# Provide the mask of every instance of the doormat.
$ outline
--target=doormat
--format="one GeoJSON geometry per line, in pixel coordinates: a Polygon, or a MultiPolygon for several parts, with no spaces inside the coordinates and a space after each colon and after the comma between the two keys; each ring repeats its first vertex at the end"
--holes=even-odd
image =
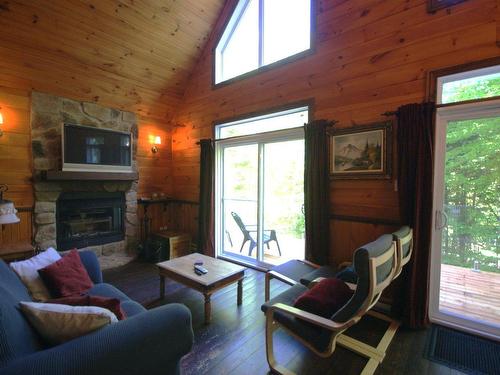
{"type": "Polygon", "coordinates": [[[457,370],[470,374],[500,374],[500,343],[437,325],[433,325],[429,334],[424,355],[427,359],[457,370]]]}

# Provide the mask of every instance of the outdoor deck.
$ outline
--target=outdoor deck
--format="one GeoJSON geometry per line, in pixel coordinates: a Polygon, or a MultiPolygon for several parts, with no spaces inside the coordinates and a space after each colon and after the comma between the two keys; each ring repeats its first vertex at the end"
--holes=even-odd
{"type": "Polygon", "coordinates": [[[452,311],[456,314],[462,314],[469,317],[500,325],[500,273],[484,272],[476,272],[470,269],[461,267],[442,264],[441,273],[441,282],[440,307],[452,311]]]}

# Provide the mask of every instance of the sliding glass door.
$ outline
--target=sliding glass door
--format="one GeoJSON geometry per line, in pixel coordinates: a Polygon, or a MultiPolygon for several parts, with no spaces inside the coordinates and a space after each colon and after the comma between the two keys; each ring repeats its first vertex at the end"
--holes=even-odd
{"type": "Polygon", "coordinates": [[[441,107],[437,110],[436,127],[435,178],[434,199],[435,216],[434,221],[431,270],[430,315],[433,321],[500,340],[500,99],[486,99],[479,94],[488,93],[494,97],[500,95],[500,66],[496,72],[478,72],[476,77],[452,77],[442,82],[441,95],[441,107]],[[467,98],[468,103],[460,103],[459,98],[467,98]],[[469,99],[479,99],[472,103],[469,99]]]}
{"type": "Polygon", "coordinates": [[[252,264],[265,266],[281,263],[289,259],[304,259],[304,217],[303,212],[304,188],[304,134],[302,125],[307,121],[307,107],[291,110],[227,124],[220,125],[216,128],[218,136],[216,151],[217,156],[216,171],[216,245],[219,255],[252,264]]]}

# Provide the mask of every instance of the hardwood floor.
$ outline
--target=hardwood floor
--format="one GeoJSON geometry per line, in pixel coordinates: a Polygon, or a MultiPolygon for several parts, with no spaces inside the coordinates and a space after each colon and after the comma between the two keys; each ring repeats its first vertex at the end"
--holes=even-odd
{"type": "MultiPolygon", "coordinates": [[[[201,294],[170,280],[166,280],[166,297],[159,301],[159,277],[154,264],[134,262],[126,266],[105,271],[104,276],[105,281],[113,284],[132,298],[150,308],[163,304],[176,302],[185,304],[192,311],[195,342],[192,352],[182,360],[183,374],[247,374],[256,375],[267,374],[269,370],[265,356],[264,314],[259,310],[264,298],[264,273],[247,269],[243,289],[243,304],[238,308],[236,304],[236,284],[215,293],[212,298],[212,324],[204,326],[203,299],[201,294]]],[[[298,374],[359,374],[366,362],[363,358],[338,346],[332,357],[325,359],[318,358],[283,332],[278,330],[275,341],[277,359],[298,374]]],[[[422,357],[427,335],[426,331],[412,331],[401,329],[397,334],[390,347],[384,361],[377,370],[377,374],[461,374],[456,371],[429,361],[422,357]]],[[[385,324],[371,317],[367,317],[349,330],[349,335],[374,343],[381,335],[385,324]]],[[[271,295],[274,296],[289,287],[274,279],[271,285],[271,295]]]]}

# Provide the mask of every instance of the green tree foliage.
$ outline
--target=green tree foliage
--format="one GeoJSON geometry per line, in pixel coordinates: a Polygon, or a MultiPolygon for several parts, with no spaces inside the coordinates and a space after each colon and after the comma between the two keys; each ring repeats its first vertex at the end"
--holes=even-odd
{"type": "MultiPolygon", "coordinates": [[[[474,261],[478,261],[481,269],[500,273],[500,116],[487,118],[448,122],[447,132],[445,186],[445,210],[448,216],[448,226],[443,234],[443,263],[473,268],[474,261]]],[[[495,80],[483,81],[477,85],[466,85],[458,88],[452,101],[467,100],[493,93],[500,93],[500,78],[495,80]]]]}

